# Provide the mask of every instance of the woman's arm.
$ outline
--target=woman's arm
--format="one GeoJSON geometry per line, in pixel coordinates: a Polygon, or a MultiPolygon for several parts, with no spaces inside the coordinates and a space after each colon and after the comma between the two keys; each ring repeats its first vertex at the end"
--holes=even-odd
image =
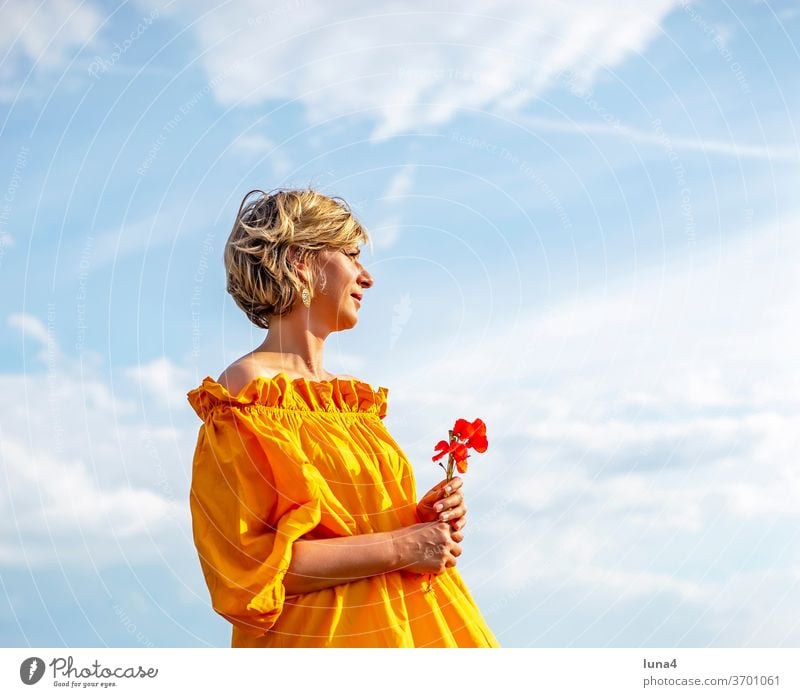
{"type": "Polygon", "coordinates": [[[446,567],[455,566],[457,557],[462,553],[459,543],[463,538],[463,533],[451,530],[448,524],[442,522],[417,524],[393,531],[319,540],[298,540],[293,544],[292,561],[283,581],[287,595],[303,594],[380,574],[403,569],[419,573],[441,573],[446,567]]]}

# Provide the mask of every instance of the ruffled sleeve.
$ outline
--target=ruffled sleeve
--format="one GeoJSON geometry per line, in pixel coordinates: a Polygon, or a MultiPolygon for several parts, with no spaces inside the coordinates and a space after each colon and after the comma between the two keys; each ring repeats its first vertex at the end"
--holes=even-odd
{"type": "Polygon", "coordinates": [[[322,537],[354,534],[357,526],[350,512],[330,495],[327,482],[300,446],[300,429],[310,412],[336,413],[345,419],[385,417],[387,388],[372,389],[368,384],[351,378],[320,382],[278,376],[274,378],[257,378],[235,396],[209,377],[187,396],[192,407],[203,420],[194,456],[190,500],[194,539],[214,610],[244,632],[260,635],[272,628],[283,611],[286,595],[283,579],[291,563],[293,542],[316,530],[322,537]]]}
{"type": "MultiPolygon", "coordinates": [[[[230,403],[226,405],[218,401],[213,410],[209,410],[200,431],[194,457],[190,500],[194,539],[214,610],[240,629],[258,635],[270,629],[282,612],[286,596],[283,580],[291,562],[293,543],[318,525],[321,517],[317,477],[290,434],[282,428],[265,429],[258,421],[258,412],[230,403]]],[[[210,398],[207,390],[199,388],[188,395],[198,414],[210,398]]]]}

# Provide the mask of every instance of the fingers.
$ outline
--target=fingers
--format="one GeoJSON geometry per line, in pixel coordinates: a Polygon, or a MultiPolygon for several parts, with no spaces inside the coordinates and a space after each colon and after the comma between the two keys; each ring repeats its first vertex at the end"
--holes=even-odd
{"type": "Polygon", "coordinates": [[[425,494],[420,501],[420,505],[431,507],[438,511],[444,510],[454,507],[459,501],[463,499],[463,494],[457,494],[463,485],[463,480],[459,477],[454,477],[451,481],[443,480],[425,494]],[[445,504],[442,508],[436,509],[435,505],[439,503],[445,504]]]}
{"type": "Polygon", "coordinates": [[[464,503],[463,482],[462,477],[455,477],[450,480],[443,480],[432,489],[426,493],[417,506],[418,518],[423,522],[446,522],[452,530],[462,530],[466,523],[465,518],[467,509],[464,503]]]}
{"type": "Polygon", "coordinates": [[[437,484],[424,495],[423,500],[426,500],[430,498],[434,500],[439,500],[452,494],[459,490],[463,485],[463,480],[459,477],[455,477],[449,481],[445,479],[441,481],[437,484]]]}
{"type": "Polygon", "coordinates": [[[450,481],[444,480],[435,487],[439,492],[440,497],[445,497],[459,490],[463,485],[463,480],[457,476],[451,479],[450,481]]]}
{"type": "Polygon", "coordinates": [[[422,497],[421,502],[436,501],[456,491],[464,484],[460,477],[455,477],[449,481],[445,479],[441,481],[432,488],[422,497]]]}
{"type": "Polygon", "coordinates": [[[445,562],[445,567],[455,567],[457,564],[457,558],[461,556],[462,550],[459,544],[453,544],[450,548],[450,553],[445,562]]]}
{"type": "Polygon", "coordinates": [[[453,520],[462,517],[466,514],[467,510],[466,506],[463,502],[463,496],[457,494],[434,505],[434,510],[438,514],[440,521],[453,520]]]}
{"type": "Polygon", "coordinates": [[[440,512],[446,511],[457,507],[463,503],[464,499],[463,491],[461,491],[463,484],[460,479],[451,480],[456,483],[450,493],[443,493],[441,499],[435,503],[433,507],[435,511],[440,512]]]}
{"type": "Polygon", "coordinates": [[[425,555],[434,558],[438,558],[439,572],[444,568],[448,568],[456,566],[456,560],[462,553],[462,549],[459,543],[463,541],[463,533],[453,530],[446,524],[440,522],[433,525],[436,537],[436,542],[431,546],[429,554],[425,555]]]}
{"type": "Polygon", "coordinates": [[[466,525],[466,517],[462,515],[462,517],[448,521],[451,526],[452,530],[457,531],[461,531],[466,525]]]}

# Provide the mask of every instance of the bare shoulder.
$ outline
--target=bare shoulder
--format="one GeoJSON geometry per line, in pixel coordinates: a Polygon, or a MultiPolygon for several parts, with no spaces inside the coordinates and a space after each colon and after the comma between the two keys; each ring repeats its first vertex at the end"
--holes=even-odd
{"type": "Polygon", "coordinates": [[[258,377],[266,375],[265,366],[256,363],[253,359],[248,356],[244,356],[233,363],[219,376],[217,382],[227,389],[227,391],[233,395],[237,395],[244,387],[258,377]]]}
{"type": "MultiPolygon", "coordinates": [[[[221,374],[217,380],[230,394],[237,395],[247,385],[258,377],[273,377],[281,373],[285,374],[290,379],[305,377],[282,368],[279,362],[270,358],[266,358],[262,355],[247,354],[236,360],[221,374]]],[[[360,381],[353,375],[334,375],[329,372],[329,379],[360,381]]]]}

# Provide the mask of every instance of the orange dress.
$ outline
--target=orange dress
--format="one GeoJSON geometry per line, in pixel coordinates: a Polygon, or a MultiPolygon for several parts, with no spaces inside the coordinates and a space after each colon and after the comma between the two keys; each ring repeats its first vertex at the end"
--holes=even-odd
{"type": "Polygon", "coordinates": [[[187,397],[202,421],[195,453],[190,498],[194,539],[214,610],[233,624],[232,647],[499,647],[455,567],[433,578],[433,592],[426,592],[426,577],[404,571],[390,572],[308,593],[286,596],[283,579],[292,558],[292,544],[299,539],[320,539],[393,530],[417,523],[415,483],[410,463],[384,426],[388,391],[354,379],[337,378],[330,381],[291,379],[284,372],[272,378],[255,378],[235,396],[209,377],[187,397]]]}

